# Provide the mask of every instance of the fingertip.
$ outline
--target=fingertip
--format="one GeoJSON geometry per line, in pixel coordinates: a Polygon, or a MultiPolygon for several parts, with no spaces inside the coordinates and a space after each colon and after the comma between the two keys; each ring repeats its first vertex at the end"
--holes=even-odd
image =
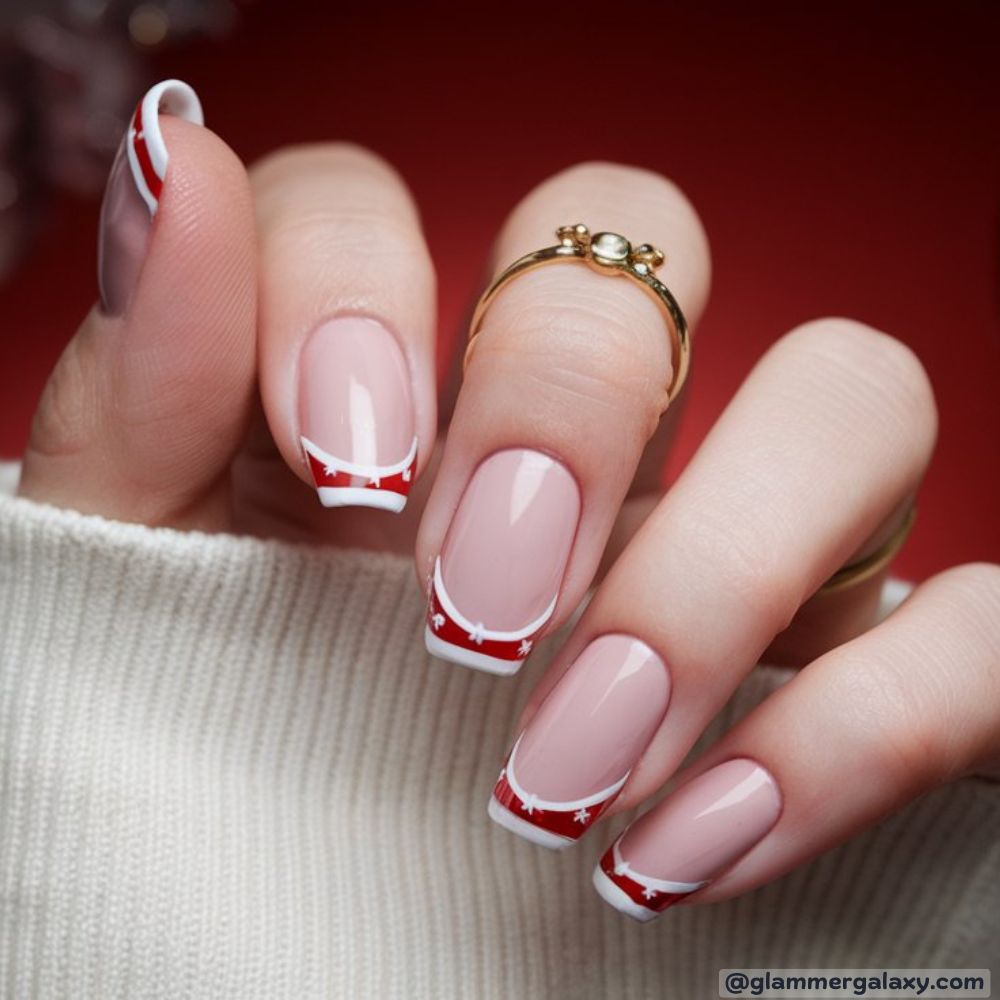
{"type": "Polygon", "coordinates": [[[224,492],[226,470],[245,434],[255,389],[256,277],[252,206],[247,178],[239,159],[219,137],[202,126],[200,101],[188,85],[172,80],[154,86],[139,102],[112,167],[102,209],[98,245],[101,306],[90,313],[59,365],[40,406],[30,449],[38,459],[30,464],[29,486],[35,496],[119,519],[171,524],[191,514],[201,500],[224,492]],[[67,442],[60,419],[52,419],[54,405],[62,412],[86,412],[86,429],[67,442]],[[66,497],[66,482],[73,482],[72,496],[66,497]]]}
{"type": "Polygon", "coordinates": [[[259,362],[261,396],[274,443],[292,472],[315,489],[324,508],[364,507],[400,514],[432,451],[436,427],[434,376],[434,273],[413,199],[399,175],[380,156],[346,142],[294,146],[278,151],[253,166],[251,176],[261,260],[259,362]]]}

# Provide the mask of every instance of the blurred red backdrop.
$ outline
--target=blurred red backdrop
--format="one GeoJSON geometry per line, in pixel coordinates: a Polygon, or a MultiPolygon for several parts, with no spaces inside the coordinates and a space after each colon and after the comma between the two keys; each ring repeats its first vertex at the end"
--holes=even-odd
{"type": "MultiPolygon", "coordinates": [[[[996,47],[999,23],[992,4],[760,5],[540,4],[520,10],[505,4],[488,17],[469,4],[462,13],[431,5],[353,5],[276,0],[247,7],[237,30],[222,42],[198,42],[152,56],[154,75],[187,78],[202,96],[209,124],[248,162],[280,144],[343,137],[371,146],[397,165],[416,192],[439,271],[442,343],[452,341],[475,290],[490,237],[514,202],[543,177],[582,158],[609,158],[661,170],[685,188],[703,216],[714,251],[714,293],[698,337],[685,426],[669,472],[675,475],[760,353],[782,332],[815,315],[844,313],[891,332],[915,348],[934,379],[941,412],[940,448],[922,494],[919,526],[897,565],[916,579],[960,561],[1000,557],[1000,535],[996,523],[1000,413],[997,288],[1000,67],[996,47]]],[[[16,455],[23,447],[36,397],[55,358],[95,295],[93,252],[98,204],[61,199],[28,259],[0,291],[1,454],[16,455]]]]}

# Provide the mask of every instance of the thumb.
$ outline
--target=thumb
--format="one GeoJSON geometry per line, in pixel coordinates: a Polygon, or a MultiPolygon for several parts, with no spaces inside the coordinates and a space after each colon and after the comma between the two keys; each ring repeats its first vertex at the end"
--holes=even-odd
{"type": "Polygon", "coordinates": [[[254,397],[256,286],[253,216],[248,179],[239,158],[215,135],[203,127],[200,104],[192,88],[174,79],[154,86],[139,104],[111,170],[101,215],[98,270],[101,296],[62,355],[44,391],[33,424],[18,492],[34,499],[118,519],[216,530],[228,524],[228,466],[244,435],[254,397]]]}

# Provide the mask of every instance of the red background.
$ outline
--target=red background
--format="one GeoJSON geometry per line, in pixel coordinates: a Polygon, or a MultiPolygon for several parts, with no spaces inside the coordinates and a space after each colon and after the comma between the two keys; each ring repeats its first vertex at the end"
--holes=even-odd
{"type": "MultiPolygon", "coordinates": [[[[399,166],[417,195],[439,271],[442,337],[452,338],[474,293],[489,238],[515,201],[546,175],[582,158],[608,158],[656,168],[681,183],[702,213],[714,251],[714,295],[699,333],[686,424],[672,470],[689,455],[757,356],[778,334],[817,314],[847,314],[891,332],[914,347],[933,376],[942,413],[939,451],[922,493],[920,524],[899,562],[901,572],[919,578],[959,561],[1000,557],[996,512],[998,469],[997,179],[1000,175],[1000,75],[996,47],[1000,22],[987,4],[903,4],[778,7],[606,3],[602,9],[568,2],[454,11],[429,5],[345,5],[273,0],[247,9],[236,31],[223,41],[201,41],[154,55],[154,73],[187,78],[201,94],[209,122],[247,162],[282,143],[338,137],[369,144],[399,166]]],[[[35,399],[56,356],[95,294],[93,251],[98,205],[64,199],[57,205],[34,251],[0,293],[1,454],[22,449],[35,399]]]]}

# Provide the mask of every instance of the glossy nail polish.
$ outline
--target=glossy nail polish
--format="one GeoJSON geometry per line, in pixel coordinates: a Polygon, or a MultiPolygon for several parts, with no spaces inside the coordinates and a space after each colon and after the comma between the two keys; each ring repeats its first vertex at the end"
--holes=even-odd
{"type": "Polygon", "coordinates": [[[594,872],[594,886],[607,903],[637,920],[648,921],[685,896],[703,887],[727,870],[760,841],[776,822],[781,812],[781,796],[774,778],[753,760],[737,758],[718,765],[690,781],[628,827],[604,854],[594,872]]]}
{"type": "Polygon", "coordinates": [[[489,806],[489,814],[497,823],[537,844],[557,849],[569,846],[587,831],[619,794],[633,768],[645,750],[666,713],[670,692],[669,673],[661,658],[643,642],[627,635],[609,634],[592,640],[557,683],[516,741],[497,782],[489,806]]]}
{"type": "Polygon", "coordinates": [[[504,675],[516,672],[554,611],[579,519],[580,499],[577,483],[563,464],[539,451],[512,448],[492,455],[480,464],[464,492],[434,568],[425,635],[427,649],[435,655],[470,667],[504,675]]]}
{"type": "Polygon", "coordinates": [[[417,463],[417,441],[409,375],[403,352],[394,335],[375,319],[351,315],[331,319],[314,330],[305,341],[299,363],[299,412],[301,441],[321,503],[326,507],[363,506],[398,512],[406,505],[417,463]]]}
{"type": "Polygon", "coordinates": [[[167,80],[151,88],[139,103],[116,155],[109,177],[102,206],[98,243],[98,277],[102,310],[109,315],[120,316],[126,311],[137,282],[145,258],[153,220],[157,213],[167,174],[169,154],[160,129],[159,116],[163,113],[171,114],[200,125],[204,123],[198,95],[186,84],[177,80],[167,80]]]}

